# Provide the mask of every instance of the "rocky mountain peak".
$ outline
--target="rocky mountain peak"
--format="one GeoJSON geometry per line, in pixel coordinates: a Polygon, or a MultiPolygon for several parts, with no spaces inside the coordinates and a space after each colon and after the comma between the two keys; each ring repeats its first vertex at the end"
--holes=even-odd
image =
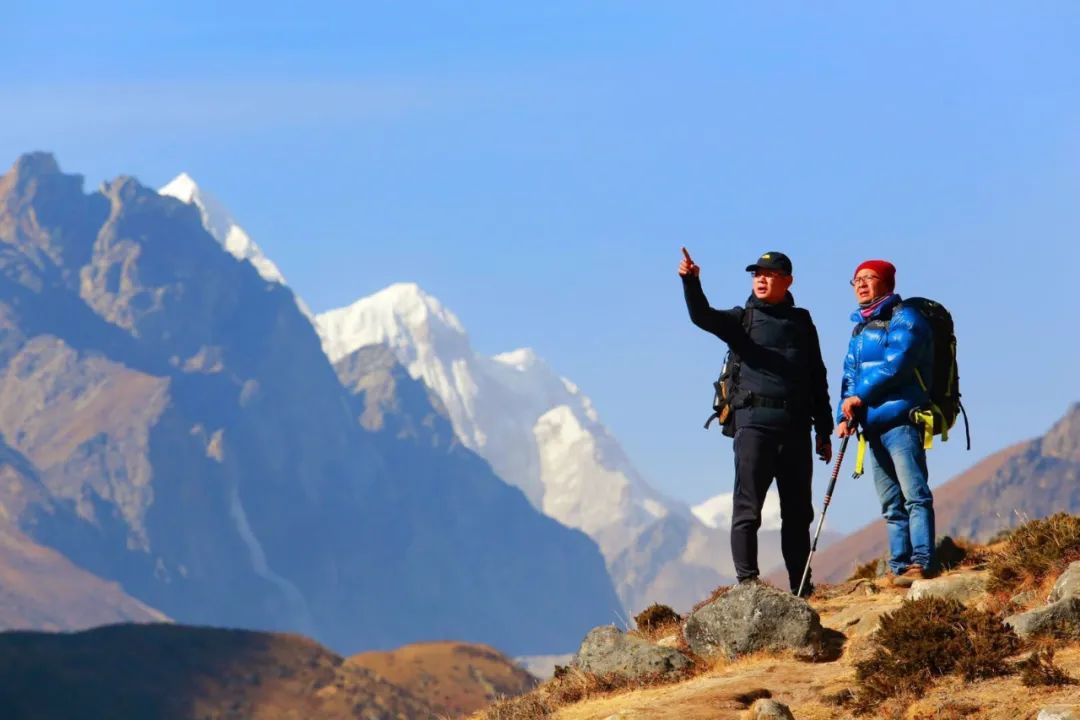
{"type": "MultiPolygon", "coordinates": [[[[204,191],[188,173],[182,172],[158,191],[160,195],[173,197],[188,205],[197,208],[205,228],[229,253],[239,260],[248,261],[254,266],[264,280],[286,285],[285,277],[280,270],[238,224],[224,205],[212,195],[204,191]]],[[[311,314],[305,305],[298,300],[298,304],[304,315],[311,319],[311,314]]]]}
{"type": "MultiPolygon", "coordinates": [[[[619,611],[618,600],[594,543],[533,510],[521,493],[503,484],[480,458],[457,447],[425,396],[426,389],[382,355],[360,396],[342,385],[286,286],[267,282],[206,231],[200,209],[121,177],[86,195],[79,177],[53,172],[55,160],[31,155],[0,180],[0,291],[0,435],[27,469],[0,471],[0,551],[9,527],[71,562],[38,564],[37,576],[58,567],[68,576],[80,569],[103,580],[91,589],[116,606],[120,593],[99,590],[112,581],[130,597],[181,622],[304,632],[348,651],[447,636],[492,643],[512,653],[561,653],[584,628],[619,611]],[[367,408],[361,401],[371,401],[389,432],[371,432],[358,421],[367,408]],[[436,612],[429,603],[433,582],[442,592],[436,612]],[[491,610],[477,620],[478,602],[491,610]]],[[[65,608],[83,602],[69,582],[65,608]]],[[[130,603],[119,606],[120,617],[141,617],[130,603]]],[[[40,604],[24,591],[26,609],[40,604]]]]}
{"type": "Polygon", "coordinates": [[[45,152],[34,152],[20,156],[7,173],[0,177],[0,195],[4,206],[13,207],[29,201],[36,195],[39,187],[43,184],[48,188],[57,183],[73,186],[81,193],[83,178],[79,175],[68,176],[61,173],[59,166],[53,155],[45,152]]]}
{"type": "Polygon", "coordinates": [[[17,159],[12,168],[15,178],[28,178],[60,174],[60,168],[54,156],[50,153],[38,151],[24,154],[17,159]]]}
{"type": "Polygon", "coordinates": [[[1042,439],[1041,447],[1043,455],[1073,462],[1080,462],[1080,402],[1073,404],[1066,413],[1049,431],[1042,439]]]}

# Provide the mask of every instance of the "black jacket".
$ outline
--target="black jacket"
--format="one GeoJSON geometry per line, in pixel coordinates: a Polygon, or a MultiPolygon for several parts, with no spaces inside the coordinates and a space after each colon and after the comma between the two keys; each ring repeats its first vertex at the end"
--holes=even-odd
{"type": "Polygon", "coordinates": [[[781,429],[798,429],[812,424],[817,434],[827,436],[833,431],[833,423],[825,367],[822,359],[817,331],[807,310],[796,307],[789,292],[781,303],[767,304],[751,295],[743,308],[717,310],[710,307],[697,277],[685,276],[683,280],[685,297],[691,320],[699,327],[718,336],[739,359],[738,392],[734,399],[736,427],[752,426],[781,429]],[[748,314],[750,325],[748,334],[744,326],[744,314],[748,314]],[[754,396],[765,399],[764,403],[753,401],[754,396]],[[781,408],[773,401],[783,401],[781,408]]]}

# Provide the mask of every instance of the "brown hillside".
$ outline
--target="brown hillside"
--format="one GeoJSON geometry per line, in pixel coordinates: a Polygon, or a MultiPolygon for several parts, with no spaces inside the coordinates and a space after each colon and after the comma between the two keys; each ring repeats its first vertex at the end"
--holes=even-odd
{"type": "Polygon", "coordinates": [[[127,621],[162,621],[168,619],[165,615],[125,594],[116,583],[108,582],[76,566],[55,551],[37,544],[16,530],[0,526],[0,629],[36,628],[54,630],[77,630],[108,623],[127,621]]]}
{"type": "Polygon", "coordinates": [[[29,503],[39,503],[52,510],[39,476],[27,457],[10,446],[0,433],[0,629],[79,630],[110,623],[165,621],[169,617],[125,593],[117,583],[109,582],[79,566],[57,551],[37,542],[17,527],[16,519],[29,503]]]}
{"type": "Polygon", "coordinates": [[[5,720],[99,718],[154,718],[158,720],[276,720],[286,718],[332,720],[405,720],[434,718],[431,709],[423,702],[359,665],[351,664],[311,640],[298,636],[160,624],[111,626],[74,634],[12,632],[0,634],[0,702],[5,720]]]}
{"type": "Polygon", "coordinates": [[[521,695],[535,687],[538,681],[510,659],[486,645],[451,642],[414,643],[393,651],[363,653],[349,658],[347,665],[366,668],[429,703],[439,716],[460,717],[485,707],[498,698],[521,695]]]}

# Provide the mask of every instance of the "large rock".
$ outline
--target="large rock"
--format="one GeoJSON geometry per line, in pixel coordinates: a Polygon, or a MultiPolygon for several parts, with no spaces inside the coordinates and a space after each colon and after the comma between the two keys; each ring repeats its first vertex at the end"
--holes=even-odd
{"type": "Polygon", "coordinates": [[[936,578],[914,581],[906,596],[910,601],[926,597],[936,597],[956,600],[965,604],[985,594],[989,577],[987,572],[947,575],[936,578]]]}
{"type": "Polygon", "coordinates": [[[1053,705],[1041,709],[1036,720],[1080,720],[1080,705],[1053,705]]]}
{"type": "Polygon", "coordinates": [[[1048,597],[1048,602],[1053,603],[1069,597],[1080,596],[1080,561],[1076,561],[1071,563],[1064,573],[1057,579],[1048,597]]]}
{"type": "Polygon", "coordinates": [[[597,675],[616,674],[633,678],[660,673],[676,673],[689,667],[691,661],[679,651],[655,645],[641,638],[625,634],[613,625],[596,627],[585,637],[572,664],[583,670],[597,675]]]}
{"type": "Polygon", "coordinates": [[[794,716],[787,706],[777,701],[769,699],[762,699],[756,701],[744,715],[747,720],[794,720],[794,716]]]}
{"type": "Polygon", "coordinates": [[[804,600],[772,587],[759,584],[743,584],[736,587],[691,615],[686,624],[685,635],[692,651],[702,657],[725,655],[732,658],[761,650],[775,650],[792,649],[804,654],[817,654],[822,644],[823,632],[819,616],[804,600]]]}
{"type": "Polygon", "coordinates": [[[1037,635],[1052,635],[1060,637],[1080,638],[1080,596],[1074,596],[1031,611],[1010,616],[1004,621],[1010,625],[1019,637],[1026,638],[1037,635]]]}

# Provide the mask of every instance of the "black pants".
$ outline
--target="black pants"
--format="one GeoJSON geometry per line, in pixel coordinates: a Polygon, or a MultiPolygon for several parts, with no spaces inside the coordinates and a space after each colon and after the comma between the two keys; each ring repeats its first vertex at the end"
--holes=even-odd
{"type": "Polygon", "coordinates": [[[786,431],[745,427],[738,430],[734,439],[735,467],[736,471],[731,532],[731,547],[737,578],[741,580],[759,576],[757,532],[761,524],[761,513],[767,491],[775,477],[779,493],[781,512],[781,548],[791,587],[797,590],[810,550],[810,526],[814,517],[811,489],[813,453],[809,429],[786,431]]]}

